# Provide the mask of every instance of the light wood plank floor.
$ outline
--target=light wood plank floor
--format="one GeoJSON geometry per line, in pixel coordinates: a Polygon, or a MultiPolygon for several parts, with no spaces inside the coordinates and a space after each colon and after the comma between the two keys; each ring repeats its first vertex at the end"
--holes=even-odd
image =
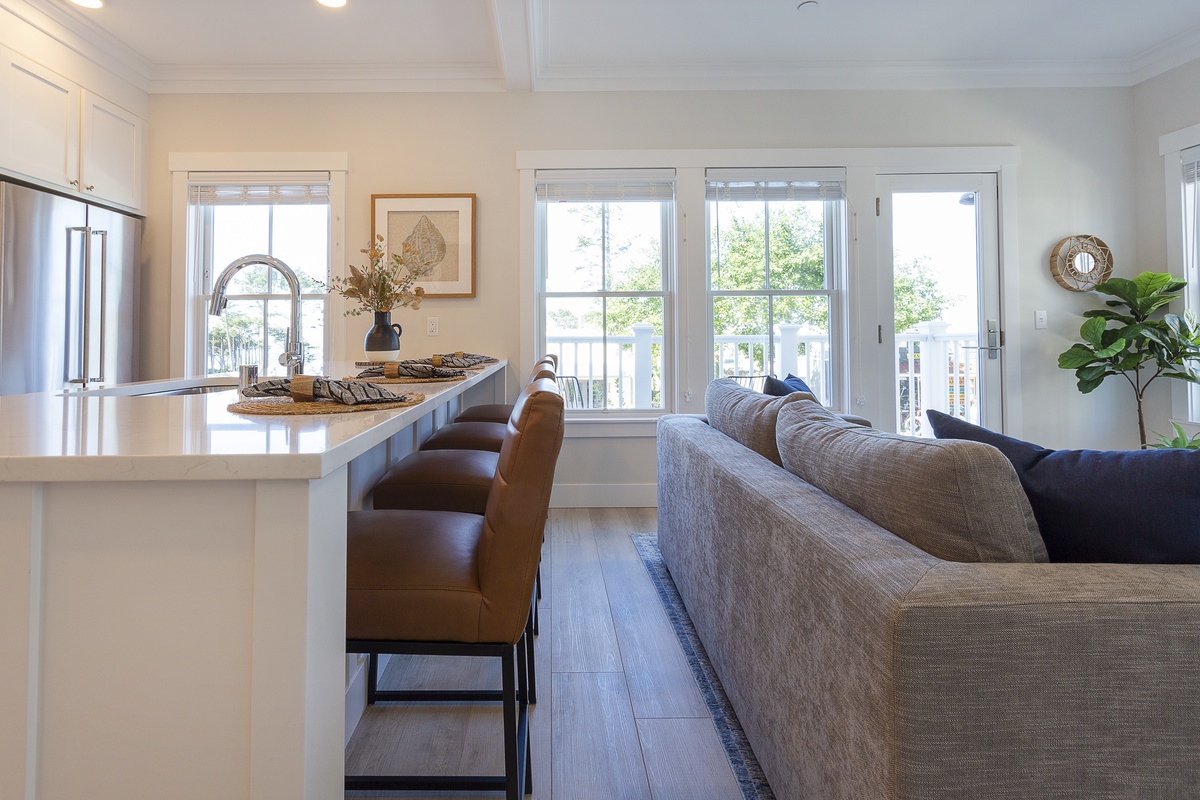
{"type": "MultiPolygon", "coordinates": [[[[551,512],[543,555],[543,598],[540,604],[540,633],[536,641],[538,701],[531,712],[534,799],[545,800],[739,800],[741,796],[711,720],[655,590],[629,535],[656,531],[655,509],[556,509],[551,512]]],[[[380,704],[367,712],[351,739],[346,756],[348,773],[395,772],[414,774],[445,772],[499,774],[502,770],[498,704],[380,704]]],[[[384,674],[382,686],[474,688],[499,685],[499,670],[490,661],[461,658],[396,658],[384,674]]],[[[363,792],[353,797],[478,798],[497,795],[438,793],[430,794],[363,792]]]]}

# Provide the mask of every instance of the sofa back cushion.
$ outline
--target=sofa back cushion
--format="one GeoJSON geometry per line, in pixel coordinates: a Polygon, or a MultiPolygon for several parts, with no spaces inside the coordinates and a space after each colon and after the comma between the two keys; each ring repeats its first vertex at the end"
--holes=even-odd
{"type": "Polygon", "coordinates": [[[805,399],[816,401],[812,394],[794,393],[777,397],[768,396],[741,385],[732,379],[723,378],[711,381],[705,394],[705,409],[709,424],[717,430],[748,448],[767,458],[777,465],[781,464],[780,454],[776,442],[776,424],[779,410],[788,404],[805,399]]]}
{"type": "Polygon", "coordinates": [[[841,420],[816,403],[804,400],[787,405],[778,415],[777,438],[783,467],[906,541],[939,558],[958,562],[1044,562],[1048,559],[1030,504],[1009,461],[996,449],[976,442],[923,439],[890,434],[841,420]]]}

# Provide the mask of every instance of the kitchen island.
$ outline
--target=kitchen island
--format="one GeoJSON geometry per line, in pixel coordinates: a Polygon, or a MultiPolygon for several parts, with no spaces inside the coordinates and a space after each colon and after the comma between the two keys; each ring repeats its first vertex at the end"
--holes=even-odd
{"type": "MultiPolygon", "coordinates": [[[[425,393],[425,402],[406,408],[313,416],[243,416],[227,412],[236,390],[169,396],[31,394],[0,397],[0,798],[18,800],[132,800],[136,798],[216,800],[327,800],[342,797],[344,739],[358,716],[352,675],[357,661],[344,653],[346,511],[362,507],[376,478],[467,404],[504,401],[505,361],[456,382],[395,387],[425,393]]],[[[352,374],[352,365],[327,365],[326,375],[352,374]]]]}

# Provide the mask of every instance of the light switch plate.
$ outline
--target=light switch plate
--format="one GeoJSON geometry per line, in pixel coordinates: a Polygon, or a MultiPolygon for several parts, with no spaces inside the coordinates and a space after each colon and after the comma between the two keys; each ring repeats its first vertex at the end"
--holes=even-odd
{"type": "Polygon", "coordinates": [[[1048,315],[1046,310],[1035,310],[1035,329],[1047,329],[1048,315]]]}

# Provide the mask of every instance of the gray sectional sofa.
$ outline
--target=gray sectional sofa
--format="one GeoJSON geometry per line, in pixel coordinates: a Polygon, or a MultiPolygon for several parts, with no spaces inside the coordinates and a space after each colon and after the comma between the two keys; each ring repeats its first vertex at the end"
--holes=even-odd
{"type": "Polygon", "coordinates": [[[828,413],[804,393],[769,399],[723,379],[709,387],[706,418],[678,415],[661,418],[658,429],[659,541],[662,554],[717,673],[779,800],[1035,798],[1200,798],[1200,566],[1047,563],[1029,506],[1008,463],[994,448],[974,442],[912,440],[853,425],[828,413]]]}

